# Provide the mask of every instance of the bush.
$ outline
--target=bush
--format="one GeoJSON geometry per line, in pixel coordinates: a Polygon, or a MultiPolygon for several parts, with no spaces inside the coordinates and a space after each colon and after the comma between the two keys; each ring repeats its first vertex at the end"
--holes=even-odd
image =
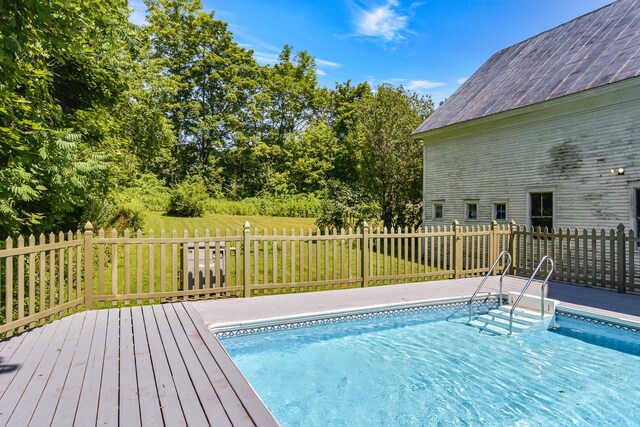
{"type": "Polygon", "coordinates": [[[300,194],[302,195],[284,196],[277,197],[275,196],[247,198],[240,201],[220,200],[208,200],[206,207],[206,211],[217,214],[240,215],[248,216],[253,215],[311,218],[316,217],[319,211],[320,205],[320,200],[316,197],[312,195],[300,194]]]}
{"type": "Polygon", "coordinates": [[[160,180],[155,175],[149,174],[144,174],[131,182],[130,187],[122,189],[114,195],[116,205],[138,210],[161,211],[167,211],[171,195],[171,190],[160,180]]]}
{"type": "Polygon", "coordinates": [[[380,217],[381,211],[379,205],[374,201],[360,189],[352,188],[345,184],[338,181],[330,181],[323,195],[316,224],[319,228],[354,228],[362,226],[365,221],[369,221],[369,225],[373,227],[380,217]]]}
{"type": "Polygon", "coordinates": [[[113,210],[111,219],[110,219],[108,228],[116,229],[121,235],[125,229],[133,230],[144,229],[144,217],[141,211],[126,207],[118,207],[113,210]]]}
{"type": "Polygon", "coordinates": [[[188,217],[198,217],[203,216],[205,209],[205,204],[208,200],[206,187],[201,180],[194,180],[179,184],[173,189],[166,214],[171,216],[188,217]]]}
{"type": "Polygon", "coordinates": [[[78,225],[82,229],[87,221],[91,222],[95,230],[104,229],[108,234],[111,229],[116,229],[120,235],[126,229],[135,230],[144,228],[144,216],[141,210],[131,207],[118,205],[107,199],[91,199],[82,219],[82,223],[78,225]]]}

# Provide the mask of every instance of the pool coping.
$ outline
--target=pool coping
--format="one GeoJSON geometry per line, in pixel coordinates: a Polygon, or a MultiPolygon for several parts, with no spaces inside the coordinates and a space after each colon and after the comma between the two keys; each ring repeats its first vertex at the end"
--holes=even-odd
{"type": "MultiPolygon", "coordinates": [[[[222,338],[262,333],[278,330],[303,327],[329,323],[334,323],[373,317],[381,317],[386,315],[408,311],[420,311],[428,309],[447,308],[453,306],[463,307],[468,304],[470,297],[444,297],[437,298],[386,304],[378,304],[353,308],[346,308],[283,316],[279,316],[245,321],[223,322],[208,325],[209,330],[218,338],[222,338]]],[[[556,308],[556,313],[566,314],[572,317],[596,322],[602,325],[627,330],[634,333],[640,333],[640,322],[599,314],[566,306],[560,303],[556,308]]],[[[478,305],[499,298],[499,293],[491,293],[484,298],[476,300],[474,304],[478,305]]],[[[502,293],[503,300],[507,299],[507,294],[502,293]]]]}

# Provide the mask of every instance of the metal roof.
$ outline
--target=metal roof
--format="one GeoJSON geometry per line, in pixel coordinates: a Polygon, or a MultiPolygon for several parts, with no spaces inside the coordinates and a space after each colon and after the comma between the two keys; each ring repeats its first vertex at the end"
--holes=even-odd
{"type": "Polygon", "coordinates": [[[495,53],[428,118],[415,130],[414,134],[432,130],[572,94],[638,76],[640,72],[640,0],[620,0],[495,53]]]}

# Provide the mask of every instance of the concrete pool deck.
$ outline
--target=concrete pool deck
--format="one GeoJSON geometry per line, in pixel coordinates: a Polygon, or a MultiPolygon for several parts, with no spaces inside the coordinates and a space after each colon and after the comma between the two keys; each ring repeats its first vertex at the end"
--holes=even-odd
{"type": "MultiPolygon", "coordinates": [[[[235,298],[223,300],[212,300],[192,302],[194,306],[206,324],[211,326],[250,322],[259,320],[335,311],[345,311],[376,306],[409,303],[428,300],[452,298],[470,297],[482,279],[481,277],[372,287],[245,298],[235,298]]],[[[575,309],[624,321],[640,322],[640,295],[620,294],[612,291],[558,282],[549,282],[546,294],[548,298],[559,300],[561,308],[575,309]]],[[[503,292],[520,291],[526,282],[525,278],[508,276],[504,280],[503,292]]],[[[499,292],[499,277],[490,277],[481,291],[499,292]]],[[[533,282],[526,293],[540,295],[540,283],[533,282]]]]}

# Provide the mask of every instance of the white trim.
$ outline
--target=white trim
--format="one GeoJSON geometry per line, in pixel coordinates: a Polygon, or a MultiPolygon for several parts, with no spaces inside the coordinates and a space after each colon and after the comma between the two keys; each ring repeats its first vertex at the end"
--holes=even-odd
{"type": "Polygon", "coordinates": [[[497,201],[492,201],[492,219],[497,221],[498,222],[508,222],[509,220],[509,206],[508,201],[500,200],[495,200],[497,201]],[[497,205],[500,204],[504,204],[505,206],[505,218],[503,219],[497,219],[497,205]]]}
{"type": "Polygon", "coordinates": [[[434,200],[436,201],[432,201],[432,211],[431,220],[434,221],[443,221],[444,217],[444,201],[442,200],[434,200]],[[436,205],[441,206],[442,210],[441,213],[441,217],[437,218],[436,219],[435,213],[436,209],[436,205]]]}
{"type": "MultiPolygon", "coordinates": [[[[409,308],[427,306],[449,303],[466,302],[470,299],[471,295],[459,297],[445,297],[419,300],[408,302],[401,302],[386,304],[378,304],[361,307],[295,314],[284,316],[271,317],[245,321],[225,322],[210,324],[207,328],[212,332],[220,332],[226,330],[241,329],[252,327],[285,323],[289,321],[299,321],[320,319],[330,317],[337,317],[341,315],[345,315],[383,311],[393,309],[409,308]]],[[[489,294],[497,298],[498,292],[489,294]]]]}
{"type": "Polygon", "coordinates": [[[465,221],[469,221],[476,222],[478,221],[479,211],[479,201],[474,199],[475,200],[465,200],[465,214],[464,212],[465,221]],[[469,218],[469,206],[471,205],[475,205],[476,207],[476,214],[475,218],[469,218]]]}
{"type": "Polygon", "coordinates": [[[412,138],[421,139],[426,144],[434,140],[441,140],[472,132],[476,134],[480,133],[477,126],[487,132],[493,132],[496,127],[506,127],[527,125],[525,122],[536,122],[550,119],[554,120],[561,116],[568,116],[597,110],[601,105],[608,105],[612,103],[611,98],[618,100],[616,103],[632,102],[637,100],[637,92],[640,88],[640,76],[638,76],[571,94],[525,106],[513,108],[505,111],[459,122],[426,131],[413,133],[412,138]],[[526,120],[521,118],[527,116],[526,120]]]}
{"type": "Polygon", "coordinates": [[[422,185],[423,195],[422,199],[423,201],[423,220],[422,225],[425,226],[427,222],[427,213],[426,209],[427,203],[427,191],[426,193],[427,185],[427,146],[423,143],[423,181],[422,185]]]}
{"type": "Polygon", "coordinates": [[[552,193],[552,227],[556,227],[557,210],[556,195],[556,187],[554,186],[552,187],[525,187],[526,197],[526,217],[527,227],[531,227],[531,193],[552,193]]]}
{"type": "Polygon", "coordinates": [[[640,182],[629,183],[630,205],[630,226],[633,231],[636,238],[639,234],[639,231],[637,216],[640,216],[640,212],[636,212],[637,201],[636,198],[636,194],[640,189],[640,182]]]}

